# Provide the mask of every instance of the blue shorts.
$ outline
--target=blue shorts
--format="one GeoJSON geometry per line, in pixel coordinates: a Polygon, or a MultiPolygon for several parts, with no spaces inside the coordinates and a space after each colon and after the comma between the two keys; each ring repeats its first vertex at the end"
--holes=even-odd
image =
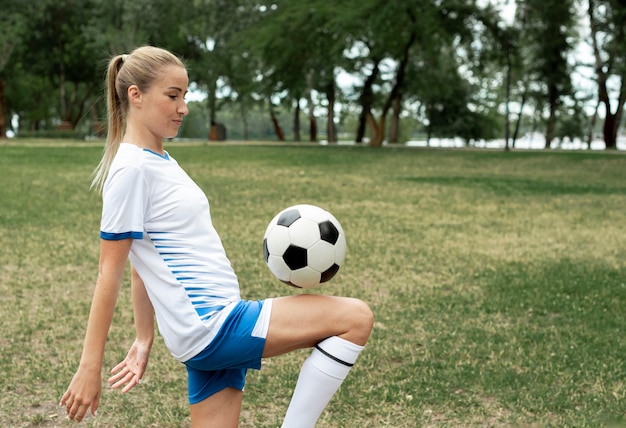
{"type": "Polygon", "coordinates": [[[190,404],[195,404],[228,387],[232,387],[240,390],[244,389],[246,372],[248,368],[260,369],[271,308],[271,298],[266,301],[240,301],[228,316],[213,341],[199,354],[185,362],[188,373],[188,395],[190,404]]]}

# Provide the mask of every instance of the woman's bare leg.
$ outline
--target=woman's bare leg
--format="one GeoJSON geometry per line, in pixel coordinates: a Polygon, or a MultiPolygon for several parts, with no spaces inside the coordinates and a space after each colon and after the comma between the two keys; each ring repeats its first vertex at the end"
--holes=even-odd
{"type": "Polygon", "coordinates": [[[365,345],[373,328],[373,316],[369,307],[363,302],[357,299],[320,295],[303,295],[283,297],[273,299],[271,317],[263,357],[269,357],[283,354],[296,349],[312,347],[321,341],[332,336],[336,336],[358,345],[365,345]]]}
{"type": "Polygon", "coordinates": [[[191,414],[192,428],[237,428],[241,409],[243,392],[234,388],[228,387],[214,394],[202,401],[190,406],[191,414]]]}
{"type": "MultiPolygon", "coordinates": [[[[299,295],[273,299],[271,317],[263,357],[269,357],[283,354],[296,349],[312,347],[329,338],[336,337],[357,349],[365,345],[373,327],[373,314],[365,303],[357,299],[319,295],[299,295]]],[[[227,388],[198,403],[191,405],[192,428],[236,428],[239,422],[243,392],[233,388],[227,388]]],[[[308,416],[309,423],[304,412],[298,406],[299,401],[306,403],[306,410],[310,410],[312,403],[328,383],[324,378],[315,371],[311,356],[303,368],[300,378],[312,378],[317,383],[313,389],[302,385],[303,381],[299,380],[290,407],[291,413],[296,420],[295,425],[290,425],[286,418],[286,426],[306,426],[302,424],[313,423],[317,419],[318,413],[308,416]],[[302,390],[306,394],[313,393],[316,397],[303,397],[302,390]]],[[[320,400],[324,403],[319,405],[321,411],[340,383],[335,381],[336,385],[330,385],[331,392],[320,400]]]]}
{"type": "Polygon", "coordinates": [[[365,303],[356,299],[318,295],[300,295],[274,299],[270,321],[264,352],[264,357],[279,355],[298,348],[315,347],[303,365],[282,426],[284,428],[306,428],[313,427],[320,415],[347,375],[369,337],[373,326],[373,314],[365,303]]]}

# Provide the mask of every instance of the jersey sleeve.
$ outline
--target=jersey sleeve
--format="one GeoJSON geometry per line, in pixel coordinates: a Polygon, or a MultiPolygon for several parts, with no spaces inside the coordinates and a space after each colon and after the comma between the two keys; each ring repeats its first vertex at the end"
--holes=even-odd
{"type": "Polygon", "coordinates": [[[113,172],[107,181],[103,190],[103,204],[100,231],[100,237],[105,240],[138,239],[143,239],[145,211],[147,204],[147,197],[146,182],[142,171],[132,166],[127,166],[113,172]]]}

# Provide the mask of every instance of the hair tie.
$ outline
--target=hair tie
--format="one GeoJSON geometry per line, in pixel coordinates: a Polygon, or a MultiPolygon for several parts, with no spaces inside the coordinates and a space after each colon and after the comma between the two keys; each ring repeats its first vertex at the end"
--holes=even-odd
{"type": "Polygon", "coordinates": [[[122,62],[125,62],[129,55],[127,54],[123,54],[121,60],[122,58],[122,62]]]}

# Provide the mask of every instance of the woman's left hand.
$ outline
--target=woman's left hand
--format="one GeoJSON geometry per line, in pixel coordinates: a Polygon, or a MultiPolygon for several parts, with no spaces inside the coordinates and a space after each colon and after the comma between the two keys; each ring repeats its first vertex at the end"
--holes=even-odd
{"type": "Polygon", "coordinates": [[[112,376],[107,380],[114,390],[123,386],[122,391],[124,393],[129,391],[135,386],[141,383],[141,380],[147,367],[151,347],[151,343],[147,344],[136,339],[124,360],[114,367],[111,371],[112,376]]]}

